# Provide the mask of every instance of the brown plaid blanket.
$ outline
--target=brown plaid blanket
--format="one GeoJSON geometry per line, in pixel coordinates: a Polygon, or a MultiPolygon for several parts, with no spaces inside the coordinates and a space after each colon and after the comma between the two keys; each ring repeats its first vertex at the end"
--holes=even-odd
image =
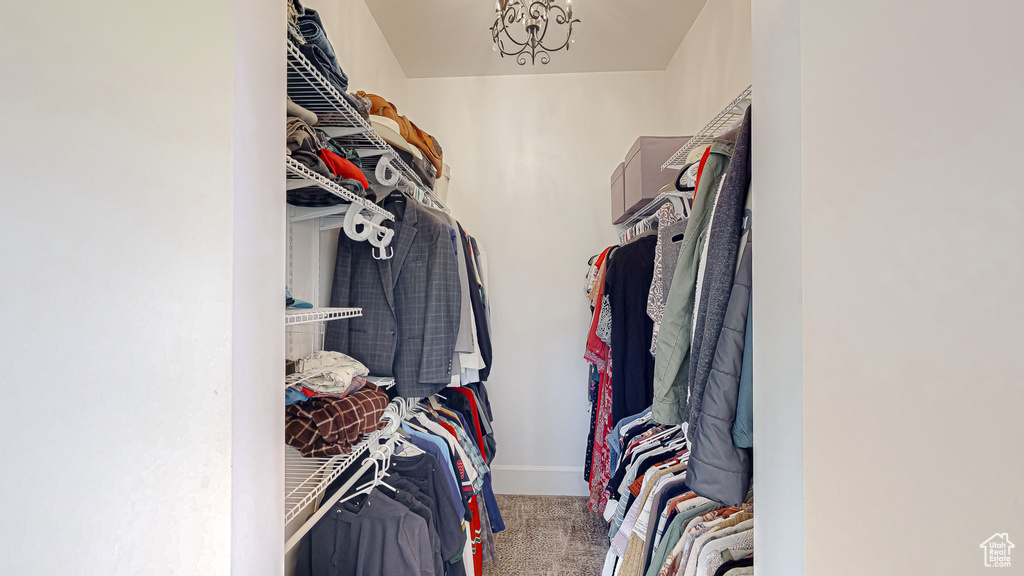
{"type": "Polygon", "coordinates": [[[330,456],[348,453],[364,434],[381,428],[385,425],[380,419],[389,402],[388,396],[375,385],[367,383],[363,388],[344,398],[316,397],[286,407],[286,442],[307,457],[330,456]]]}

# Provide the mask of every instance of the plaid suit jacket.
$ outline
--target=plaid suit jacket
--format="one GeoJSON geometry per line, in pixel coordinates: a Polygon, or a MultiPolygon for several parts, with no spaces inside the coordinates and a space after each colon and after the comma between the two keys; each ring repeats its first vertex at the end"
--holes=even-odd
{"type": "Polygon", "coordinates": [[[407,397],[429,396],[450,384],[452,364],[461,316],[461,292],[456,254],[451,238],[451,229],[417,202],[408,200],[403,219],[395,221],[394,256],[386,260],[373,259],[369,242],[353,242],[344,233],[340,233],[330,306],[363,308],[363,316],[327,323],[324,348],[345,353],[365,364],[373,376],[394,376],[399,395],[407,397]]]}

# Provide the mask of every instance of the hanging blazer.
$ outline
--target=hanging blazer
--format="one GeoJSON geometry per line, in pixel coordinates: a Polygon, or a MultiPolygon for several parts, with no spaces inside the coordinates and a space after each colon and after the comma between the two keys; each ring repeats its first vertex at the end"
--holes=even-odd
{"type": "Polygon", "coordinates": [[[362,307],[362,317],[326,323],[325,348],[345,353],[365,364],[373,376],[394,376],[398,394],[405,397],[429,396],[450,384],[452,363],[460,323],[461,295],[456,253],[449,227],[431,214],[416,201],[408,200],[403,217],[395,221],[394,256],[388,260],[373,259],[369,242],[353,242],[344,233],[340,234],[330,304],[336,307],[362,307]]]}

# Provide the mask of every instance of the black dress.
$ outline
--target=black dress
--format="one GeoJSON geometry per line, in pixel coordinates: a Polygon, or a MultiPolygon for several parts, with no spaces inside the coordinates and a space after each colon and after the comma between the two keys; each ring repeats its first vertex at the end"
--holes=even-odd
{"type": "Polygon", "coordinates": [[[612,423],[617,422],[623,418],[641,412],[652,405],[653,395],[654,357],[649,353],[653,330],[653,322],[647,313],[647,302],[654,271],[654,257],[657,237],[652,235],[639,238],[617,249],[611,257],[606,274],[606,290],[612,310],[611,342],[612,362],[612,423]]]}

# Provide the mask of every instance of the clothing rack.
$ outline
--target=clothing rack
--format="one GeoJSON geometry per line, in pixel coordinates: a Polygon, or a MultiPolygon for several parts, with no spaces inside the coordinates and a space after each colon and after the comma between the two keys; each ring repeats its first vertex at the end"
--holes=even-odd
{"type": "MultiPolygon", "coordinates": [[[[309,62],[290,39],[287,48],[287,92],[292,101],[317,114],[319,121],[316,127],[321,129],[344,146],[354,148],[362,161],[364,170],[379,175],[383,172],[395,171],[399,181],[393,186],[387,185],[390,189],[397,188],[418,201],[447,213],[451,212],[444,204],[397,153],[348,102],[344,96],[309,62]],[[384,162],[388,165],[378,172],[378,165],[384,162]]],[[[320,180],[308,178],[318,185],[346,199],[351,200],[334,189],[341,186],[326,187],[322,184],[330,182],[321,176],[320,180]]],[[[368,208],[373,203],[361,198],[358,202],[368,208]]],[[[289,163],[289,178],[294,171],[289,163]]],[[[307,169],[307,177],[315,174],[307,169]]],[[[293,163],[303,168],[299,163],[289,159],[293,163]]],[[[389,213],[389,220],[395,218],[389,213]]]]}
{"type": "Polygon", "coordinates": [[[671,191],[662,193],[623,223],[619,233],[619,244],[624,244],[647,231],[655,229],[657,221],[657,212],[665,203],[670,202],[675,206],[677,214],[684,217],[689,215],[691,193],[671,191]]]}
{"type": "MultiPolygon", "coordinates": [[[[389,404],[381,418],[386,424],[384,428],[370,434],[348,454],[324,459],[318,458],[300,458],[307,463],[307,467],[315,467],[318,477],[316,485],[306,491],[299,497],[298,493],[312,481],[312,477],[302,481],[288,492],[286,498],[286,524],[292,521],[307,507],[314,502],[341,473],[353,465],[365,451],[370,453],[361,461],[360,468],[329,498],[321,504],[317,510],[285,543],[285,553],[291,551],[322,517],[327,514],[336,502],[344,496],[362,476],[366,472],[376,466],[378,470],[373,482],[374,486],[380,481],[386,466],[379,466],[379,460],[389,460],[399,437],[396,432],[404,419],[414,412],[415,401],[411,399],[397,398],[389,404]],[[322,463],[317,461],[327,460],[322,463]],[[295,502],[289,506],[289,502],[295,502]]],[[[286,486],[288,483],[290,470],[286,465],[286,486]]]]}
{"type": "Polygon", "coordinates": [[[708,145],[717,137],[734,127],[742,118],[751,101],[752,87],[748,86],[706,125],[662,165],[660,170],[673,169],[679,170],[683,167],[686,159],[692,150],[708,145]]]}

